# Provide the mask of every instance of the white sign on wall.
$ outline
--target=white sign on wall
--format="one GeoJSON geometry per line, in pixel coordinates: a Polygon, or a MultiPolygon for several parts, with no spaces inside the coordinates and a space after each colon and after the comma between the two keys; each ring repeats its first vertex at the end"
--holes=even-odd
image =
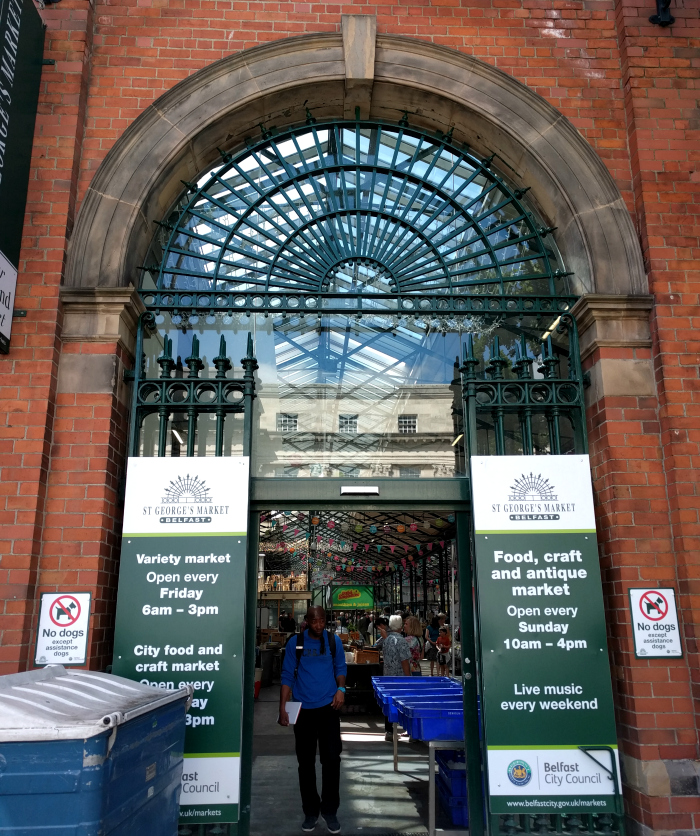
{"type": "Polygon", "coordinates": [[[671,588],[637,588],[629,590],[630,607],[636,658],[671,657],[681,657],[683,653],[678,622],[675,598],[675,590],[671,588]]]}
{"type": "Polygon", "coordinates": [[[40,666],[52,664],[73,665],[82,665],[86,663],[91,599],[91,594],[84,592],[42,593],[35,656],[35,665],[40,666]]]}
{"type": "Polygon", "coordinates": [[[0,251],[0,353],[8,353],[9,349],[17,278],[18,273],[16,269],[0,251]]]}

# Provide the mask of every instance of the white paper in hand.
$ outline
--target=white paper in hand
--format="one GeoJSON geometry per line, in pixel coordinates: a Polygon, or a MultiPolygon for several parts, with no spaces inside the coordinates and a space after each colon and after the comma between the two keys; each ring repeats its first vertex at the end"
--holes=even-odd
{"type": "Polygon", "coordinates": [[[289,720],[289,724],[292,725],[296,724],[302,704],[301,702],[293,701],[288,701],[285,707],[288,714],[289,720]]]}

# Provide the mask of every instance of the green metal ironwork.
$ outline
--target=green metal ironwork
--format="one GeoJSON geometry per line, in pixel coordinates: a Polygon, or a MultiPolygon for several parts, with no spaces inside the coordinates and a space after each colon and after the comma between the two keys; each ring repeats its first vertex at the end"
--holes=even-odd
{"type": "Polygon", "coordinates": [[[312,293],[231,292],[195,293],[191,291],[148,290],[142,289],[142,298],[148,308],[160,312],[168,311],[186,323],[189,317],[210,314],[220,317],[224,325],[231,324],[225,318],[236,314],[248,317],[258,313],[279,317],[329,315],[357,316],[378,315],[392,315],[418,320],[427,318],[519,315],[557,316],[570,310],[578,297],[570,295],[489,296],[446,293],[426,293],[410,295],[391,293],[382,294],[312,293]]]}
{"type": "Polygon", "coordinates": [[[543,342],[539,358],[529,355],[525,335],[521,335],[515,359],[510,360],[503,357],[498,336],[494,337],[490,350],[490,360],[486,363],[475,356],[472,334],[468,334],[465,341],[461,372],[465,435],[464,443],[466,461],[472,455],[494,454],[498,455],[547,453],[557,455],[564,453],[588,453],[585,420],[584,381],[580,360],[576,322],[572,315],[566,312],[555,322],[543,342]],[[568,336],[569,351],[565,355],[556,353],[551,334],[554,330],[568,336]],[[532,426],[539,416],[546,430],[538,443],[532,426]],[[562,438],[562,425],[566,421],[573,432],[566,450],[562,438]],[[559,370],[565,362],[569,366],[565,375],[559,370]],[[509,415],[514,418],[507,433],[506,425],[509,415]],[[487,443],[486,435],[492,435],[494,444],[487,443]],[[536,376],[532,364],[539,359],[536,376]]]}
{"type": "Polygon", "coordinates": [[[213,379],[200,379],[200,373],[205,366],[199,355],[199,339],[193,335],[192,354],[183,360],[188,370],[185,377],[184,367],[172,356],[172,340],[165,335],[162,355],[156,360],[162,371],[157,378],[146,377],[143,347],[144,332],[152,332],[155,327],[155,315],[148,311],[141,315],[137,334],[136,357],[141,359],[130,378],[133,382],[129,450],[132,456],[139,456],[141,431],[146,415],[158,414],[158,442],[157,453],[160,458],[166,454],[168,423],[173,415],[185,413],[187,417],[187,431],[186,456],[194,456],[198,419],[205,414],[214,414],[216,419],[215,438],[215,456],[223,456],[224,423],[227,416],[239,414],[244,415],[243,455],[250,455],[252,440],[252,402],[255,396],[255,382],[254,373],[258,366],[254,357],[252,335],[248,336],[246,356],[240,361],[245,372],[241,378],[227,377],[233,366],[226,353],[226,342],[224,334],[220,337],[219,355],[212,360],[217,373],[213,379]]]}
{"type": "Polygon", "coordinates": [[[492,158],[483,160],[445,134],[369,122],[308,124],[276,134],[273,129],[236,156],[222,154],[222,163],[194,184],[186,183],[187,190],[159,230],[144,268],[143,289],[220,293],[291,292],[310,294],[333,292],[355,295],[406,294],[558,295],[566,292],[566,275],[548,229],[523,200],[526,189],[513,188],[492,167],[492,158]]]}
{"type": "Polygon", "coordinates": [[[624,832],[622,815],[606,813],[594,814],[579,813],[565,814],[520,814],[491,816],[491,833],[500,836],[520,836],[520,834],[573,834],[579,834],[579,836],[601,836],[608,834],[616,836],[624,832]]]}

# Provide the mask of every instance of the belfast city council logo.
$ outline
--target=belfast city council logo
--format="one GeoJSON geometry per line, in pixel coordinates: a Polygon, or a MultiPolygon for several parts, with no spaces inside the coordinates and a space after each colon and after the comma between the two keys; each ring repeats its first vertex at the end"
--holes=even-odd
{"type": "Polygon", "coordinates": [[[507,773],[510,781],[517,786],[526,786],[530,781],[532,776],[532,772],[528,763],[522,760],[514,760],[509,765],[507,769],[507,773]]]}

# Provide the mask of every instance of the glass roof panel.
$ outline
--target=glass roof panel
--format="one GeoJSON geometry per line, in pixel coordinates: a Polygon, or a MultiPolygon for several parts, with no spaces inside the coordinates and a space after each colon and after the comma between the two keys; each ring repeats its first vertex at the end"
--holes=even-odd
{"type": "MultiPolygon", "coordinates": [[[[433,136],[415,129],[370,123],[348,122],[329,125],[310,124],[267,137],[206,172],[180,199],[153,240],[150,263],[160,264],[157,284],[162,289],[245,290],[254,287],[273,292],[289,290],[313,293],[463,293],[469,285],[476,292],[506,292],[505,280],[534,275],[548,281],[548,293],[561,293],[563,266],[551,236],[544,247],[541,230],[546,226],[522,199],[522,194],[490,165],[441,135],[433,136]]],[[[149,267],[149,284],[156,270],[149,267]]]]}

